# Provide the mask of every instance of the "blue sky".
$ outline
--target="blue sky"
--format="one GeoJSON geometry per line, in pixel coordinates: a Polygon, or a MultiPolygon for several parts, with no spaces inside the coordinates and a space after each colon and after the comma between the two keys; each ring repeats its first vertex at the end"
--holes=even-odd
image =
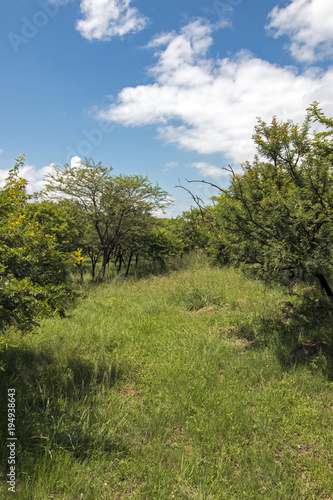
{"type": "MultiPolygon", "coordinates": [[[[56,164],[60,166],[76,157],[87,156],[114,168],[114,173],[148,175],[151,181],[169,192],[175,203],[168,214],[175,215],[189,208],[191,201],[185,191],[174,188],[179,179],[185,184],[185,179],[205,179],[227,186],[228,180],[221,168],[229,163],[235,166],[253,158],[254,148],[251,138],[257,116],[269,121],[274,114],[281,119],[303,120],[308,105],[315,100],[319,101],[326,114],[333,117],[333,8],[330,0],[170,0],[163,2],[140,0],[8,0],[1,5],[0,28],[0,183],[17,156],[23,152],[26,156],[26,166],[22,173],[28,179],[31,191],[41,189],[43,176],[56,164]]],[[[215,193],[204,185],[197,187],[205,197],[215,193]]]]}

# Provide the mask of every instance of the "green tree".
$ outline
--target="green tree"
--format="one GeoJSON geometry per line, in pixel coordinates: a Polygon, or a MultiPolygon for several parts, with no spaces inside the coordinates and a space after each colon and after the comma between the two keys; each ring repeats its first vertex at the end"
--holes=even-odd
{"type": "Polygon", "coordinates": [[[29,222],[24,212],[30,198],[26,193],[27,182],[19,174],[19,169],[24,163],[24,156],[21,155],[10,172],[5,185],[0,191],[0,210],[1,214],[0,227],[0,327],[2,331],[10,325],[14,325],[23,331],[30,329],[38,318],[57,311],[63,314],[71,292],[66,286],[68,277],[68,256],[58,250],[54,235],[46,233],[38,221],[29,222]]]}
{"type": "Polygon", "coordinates": [[[106,267],[121,243],[128,234],[140,225],[145,225],[147,217],[151,215],[155,210],[164,208],[167,203],[167,193],[158,186],[153,186],[147,177],[135,175],[125,175],[111,176],[111,168],[103,167],[100,162],[96,165],[92,159],[87,159],[78,166],[65,165],[64,170],[56,166],[54,174],[49,174],[47,188],[49,192],[56,193],[61,196],[65,195],[76,201],[87,214],[96,233],[102,253],[102,263],[98,278],[99,282],[103,280],[105,273],[106,267]]]}
{"type": "Polygon", "coordinates": [[[161,220],[160,222],[155,224],[146,238],[145,248],[147,257],[153,259],[159,266],[162,271],[165,267],[167,258],[181,254],[184,248],[184,242],[169,228],[170,224],[163,223],[161,220]]]}
{"type": "Polygon", "coordinates": [[[191,210],[183,212],[181,216],[178,219],[180,236],[184,243],[184,251],[189,252],[196,249],[206,249],[210,238],[210,233],[213,228],[211,227],[212,218],[210,213],[205,210],[194,207],[192,207],[191,210]]]}
{"type": "Polygon", "coordinates": [[[230,168],[231,180],[229,189],[221,189],[221,196],[214,198],[218,203],[214,212],[219,224],[222,237],[234,262],[242,262],[254,266],[264,278],[273,278],[305,276],[316,278],[329,297],[333,296],[330,280],[333,261],[333,178],[332,174],[333,158],[333,119],[327,119],[316,103],[309,108],[307,116],[302,126],[289,121],[281,123],[274,117],[270,125],[259,119],[253,136],[259,152],[252,163],[246,162],[240,175],[230,168]],[[327,130],[312,134],[310,126],[315,120],[327,130]]]}
{"type": "Polygon", "coordinates": [[[100,245],[99,239],[96,235],[96,231],[95,228],[87,214],[85,213],[84,221],[86,221],[85,230],[84,236],[82,244],[83,251],[86,256],[89,257],[91,265],[91,272],[92,280],[95,281],[96,271],[96,265],[100,260],[103,254],[103,251],[100,245]]]}
{"type": "Polygon", "coordinates": [[[49,200],[44,200],[37,202],[25,204],[24,213],[28,222],[37,223],[44,229],[45,234],[54,235],[57,248],[64,253],[76,251],[78,247],[82,247],[85,236],[87,221],[86,214],[77,203],[73,203],[67,199],[56,202],[49,200]]]}

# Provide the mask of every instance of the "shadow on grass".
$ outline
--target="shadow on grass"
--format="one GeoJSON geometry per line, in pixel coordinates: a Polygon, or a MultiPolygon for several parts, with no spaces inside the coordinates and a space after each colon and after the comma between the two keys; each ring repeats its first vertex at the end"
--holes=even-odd
{"type": "Polygon", "coordinates": [[[325,297],[302,295],[296,296],[294,301],[286,302],[282,305],[281,310],[273,317],[263,317],[255,322],[242,324],[236,333],[241,337],[250,341],[251,348],[261,348],[266,345],[273,348],[281,364],[286,370],[298,364],[309,365],[322,371],[329,381],[333,380],[333,306],[325,297]]]}
{"type": "Polygon", "coordinates": [[[125,455],[129,452],[121,439],[108,439],[108,429],[101,430],[99,410],[100,399],[96,396],[99,391],[108,389],[124,376],[123,370],[113,364],[97,364],[89,359],[70,354],[65,360],[56,359],[51,352],[20,348],[8,348],[1,356],[5,370],[0,373],[0,440],[2,444],[0,454],[2,467],[0,471],[4,478],[8,471],[7,460],[8,450],[6,446],[8,435],[7,401],[8,389],[15,388],[15,429],[17,462],[20,470],[28,472],[25,466],[25,460],[29,455],[36,457],[60,449],[71,453],[74,459],[84,459],[99,451],[113,456],[125,455]]]}

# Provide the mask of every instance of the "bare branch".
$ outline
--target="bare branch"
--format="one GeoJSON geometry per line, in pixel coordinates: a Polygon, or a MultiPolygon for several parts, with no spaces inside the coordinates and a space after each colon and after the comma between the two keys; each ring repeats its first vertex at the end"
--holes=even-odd
{"type": "Polygon", "coordinates": [[[188,189],[180,184],[180,180],[178,179],[179,181],[179,185],[174,186],[183,189],[190,194],[193,200],[200,210],[202,212],[203,210],[208,213],[213,217],[215,217],[211,211],[208,208],[204,201],[200,197],[195,195],[188,189]]]}
{"type": "Polygon", "coordinates": [[[223,188],[222,188],[215,184],[208,181],[202,180],[192,180],[184,179],[189,183],[202,183],[207,184],[219,190],[219,191],[224,193],[226,190],[223,188]]]}

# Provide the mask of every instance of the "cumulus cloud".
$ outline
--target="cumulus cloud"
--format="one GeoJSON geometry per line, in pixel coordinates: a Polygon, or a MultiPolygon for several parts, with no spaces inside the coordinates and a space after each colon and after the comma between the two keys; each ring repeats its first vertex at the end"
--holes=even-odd
{"type": "Polygon", "coordinates": [[[71,158],[70,165],[71,168],[77,168],[81,166],[82,161],[80,157],[79,156],[75,156],[71,158]]]}
{"type": "Polygon", "coordinates": [[[129,126],[156,125],[159,137],[184,149],[206,154],[222,153],[226,161],[237,162],[252,158],[254,148],[251,137],[257,116],[270,121],[273,115],[277,115],[279,119],[292,119],[296,121],[303,121],[307,106],[315,100],[320,102],[326,113],[333,112],[333,69],[326,72],[309,71],[299,74],[295,68],[277,66],[243,51],[232,58],[216,59],[208,58],[208,49],[213,45],[212,28],[207,22],[198,20],[187,25],[178,33],[164,34],[154,39],[151,46],[157,49],[155,53],[156,62],[151,69],[152,83],[122,89],[113,103],[99,112],[97,118],[129,126]]]}
{"type": "Polygon", "coordinates": [[[179,164],[178,163],[177,161],[171,161],[166,164],[164,169],[163,172],[166,172],[172,169],[177,168],[179,164]]]}
{"type": "Polygon", "coordinates": [[[191,164],[191,167],[197,169],[199,174],[205,177],[210,177],[216,179],[223,177],[229,176],[230,172],[228,172],[220,167],[217,166],[206,162],[195,162],[191,164]]]}
{"type": "Polygon", "coordinates": [[[134,7],[130,6],[132,0],[81,0],[80,8],[83,18],[77,22],[77,29],[83,37],[89,40],[97,39],[100,40],[109,40],[114,37],[123,36],[129,33],[134,33],[144,29],[149,20],[144,16],[134,7]]]}
{"type": "Polygon", "coordinates": [[[5,183],[5,179],[7,178],[8,174],[8,170],[0,169],[0,187],[3,187],[5,183]]]}
{"type": "Polygon", "coordinates": [[[270,21],[266,28],[272,31],[275,38],[285,34],[291,38],[290,50],[292,54],[298,61],[311,63],[318,59],[322,59],[333,56],[333,12],[331,0],[293,0],[284,8],[275,7],[269,14],[270,21]]]}
{"type": "MultiPolygon", "coordinates": [[[[44,188],[45,184],[44,177],[48,174],[52,172],[53,168],[53,164],[38,169],[33,165],[25,165],[19,170],[19,175],[28,181],[27,192],[28,194],[32,194],[40,191],[44,188]]],[[[9,170],[0,169],[0,185],[3,186],[8,175],[9,170]]]]}

